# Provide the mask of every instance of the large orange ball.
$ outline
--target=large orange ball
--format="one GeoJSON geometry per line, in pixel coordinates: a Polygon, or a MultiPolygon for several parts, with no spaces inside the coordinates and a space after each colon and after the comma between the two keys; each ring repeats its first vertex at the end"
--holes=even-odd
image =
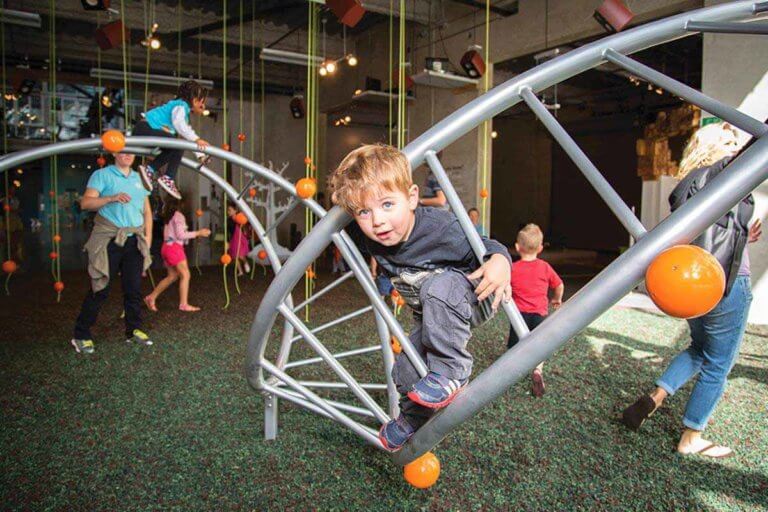
{"type": "Polygon", "coordinates": [[[116,153],[122,151],[126,144],[125,138],[122,132],[115,130],[108,130],[103,133],[101,138],[104,149],[109,152],[116,153]]]}
{"type": "Polygon", "coordinates": [[[238,212],[234,217],[234,221],[241,226],[249,222],[248,221],[247,216],[243,213],[242,212],[238,212]]]}
{"type": "Polygon", "coordinates": [[[256,188],[250,188],[248,194],[249,192],[249,197],[253,198],[257,195],[257,191],[256,188]]]}
{"type": "Polygon", "coordinates": [[[2,268],[3,272],[10,274],[16,271],[17,269],[17,265],[15,261],[11,260],[7,260],[2,263],[2,268]]]}
{"type": "Polygon", "coordinates": [[[263,250],[258,251],[257,255],[258,259],[263,260],[265,260],[267,257],[267,253],[266,251],[262,249],[263,250]]]}
{"type": "Polygon", "coordinates": [[[303,199],[308,199],[312,197],[316,192],[317,188],[316,182],[309,178],[301,178],[296,184],[296,191],[298,196],[303,199]]]}
{"type": "Polygon", "coordinates": [[[701,316],[712,310],[722,298],[725,288],[725,272],[716,258],[702,248],[690,245],[679,245],[666,250],[657,256],[646,271],[646,286],[651,298],[660,309],[669,315],[680,318],[693,318],[701,316]]]}
{"type": "Polygon", "coordinates": [[[223,254],[220,258],[220,260],[221,264],[226,266],[227,265],[231,263],[232,259],[230,255],[228,254],[223,254]]]}
{"type": "Polygon", "coordinates": [[[440,463],[437,457],[432,452],[428,452],[423,455],[404,467],[404,476],[406,481],[416,488],[423,489],[428,488],[435,484],[439,477],[440,471],[440,463]]]}
{"type": "Polygon", "coordinates": [[[53,285],[54,290],[58,293],[62,292],[63,291],[65,287],[64,283],[60,281],[56,281],[53,285]]]}

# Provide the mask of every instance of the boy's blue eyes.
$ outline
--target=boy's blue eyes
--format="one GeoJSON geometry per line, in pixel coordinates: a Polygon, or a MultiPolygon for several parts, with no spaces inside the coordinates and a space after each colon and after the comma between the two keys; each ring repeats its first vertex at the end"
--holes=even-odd
{"type": "MultiPolygon", "coordinates": [[[[370,214],[370,210],[366,209],[362,209],[357,211],[356,216],[360,217],[365,216],[370,214]]],[[[394,205],[394,203],[390,201],[386,201],[382,203],[382,207],[387,210],[392,208],[394,205]]]]}

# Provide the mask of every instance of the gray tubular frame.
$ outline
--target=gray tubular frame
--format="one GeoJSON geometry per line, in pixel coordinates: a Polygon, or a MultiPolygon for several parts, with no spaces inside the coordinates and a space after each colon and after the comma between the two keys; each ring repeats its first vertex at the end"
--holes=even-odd
{"type": "MultiPolygon", "coordinates": [[[[569,153],[614,212],[638,241],[536,329],[474,379],[455,400],[420,429],[393,459],[396,464],[406,464],[430,449],[452,430],[474,415],[606,310],[629,291],[641,280],[648,265],[659,252],[674,245],[690,241],[768,177],[768,137],[762,137],[708,187],[647,234],[634,215],[630,217],[615,193],[576,147],[569,153]]],[[[558,141],[568,146],[572,139],[537,108],[534,94],[610,60],[626,68],[630,67],[678,95],[711,111],[722,113],[736,125],[755,135],[764,135],[765,125],[727,106],[624,57],[640,50],[690,35],[697,23],[723,23],[755,20],[768,11],[768,3],[742,0],[674,16],[598,40],[534,68],[506,82],[459,109],[414,140],[403,151],[414,169],[429,157],[431,167],[442,170],[435,154],[476,127],[482,122],[522,101],[524,95],[558,141]]],[[[257,313],[251,329],[247,355],[247,375],[252,385],[260,388],[261,374],[260,361],[280,304],[303,275],[305,269],[331,241],[339,247],[369,297],[378,317],[400,340],[407,357],[413,361],[412,347],[376,293],[364,262],[343,229],[353,219],[336,206],[312,230],[273,281],[257,313]]],[[[461,223],[478,257],[483,253],[473,243],[472,229],[461,223]]],[[[506,308],[514,326],[514,309],[506,308]]]]}

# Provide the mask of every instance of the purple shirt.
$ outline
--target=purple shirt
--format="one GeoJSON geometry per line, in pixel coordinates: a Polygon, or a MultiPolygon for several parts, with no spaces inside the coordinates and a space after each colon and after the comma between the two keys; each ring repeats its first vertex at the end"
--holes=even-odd
{"type": "Polygon", "coordinates": [[[180,212],[176,211],[169,222],[165,225],[163,236],[165,243],[179,243],[184,245],[188,244],[188,240],[196,237],[196,233],[188,231],[186,221],[184,217],[180,212]]]}
{"type": "Polygon", "coordinates": [[[737,275],[740,276],[751,276],[750,267],[750,263],[747,244],[745,245],[741,262],[737,275]]]}

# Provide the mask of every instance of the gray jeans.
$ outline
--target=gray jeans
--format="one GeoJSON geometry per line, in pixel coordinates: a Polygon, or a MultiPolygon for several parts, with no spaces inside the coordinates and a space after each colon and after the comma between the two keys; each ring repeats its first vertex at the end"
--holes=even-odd
{"type": "MultiPolygon", "coordinates": [[[[456,270],[448,270],[430,277],[422,284],[419,294],[422,307],[421,314],[414,312],[414,323],[409,338],[417,353],[421,356],[429,370],[452,379],[464,380],[471,375],[473,357],[467,350],[467,344],[471,336],[471,326],[475,325],[478,315],[476,310],[481,309],[474,291],[475,286],[468,280],[464,274],[456,270]]],[[[405,354],[401,353],[396,358],[392,373],[393,380],[401,396],[400,409],[414,427],[419,428],[431,415],[433,411],[411,402],[405,395],[420,378],[415,368],[405,354]]]]}

